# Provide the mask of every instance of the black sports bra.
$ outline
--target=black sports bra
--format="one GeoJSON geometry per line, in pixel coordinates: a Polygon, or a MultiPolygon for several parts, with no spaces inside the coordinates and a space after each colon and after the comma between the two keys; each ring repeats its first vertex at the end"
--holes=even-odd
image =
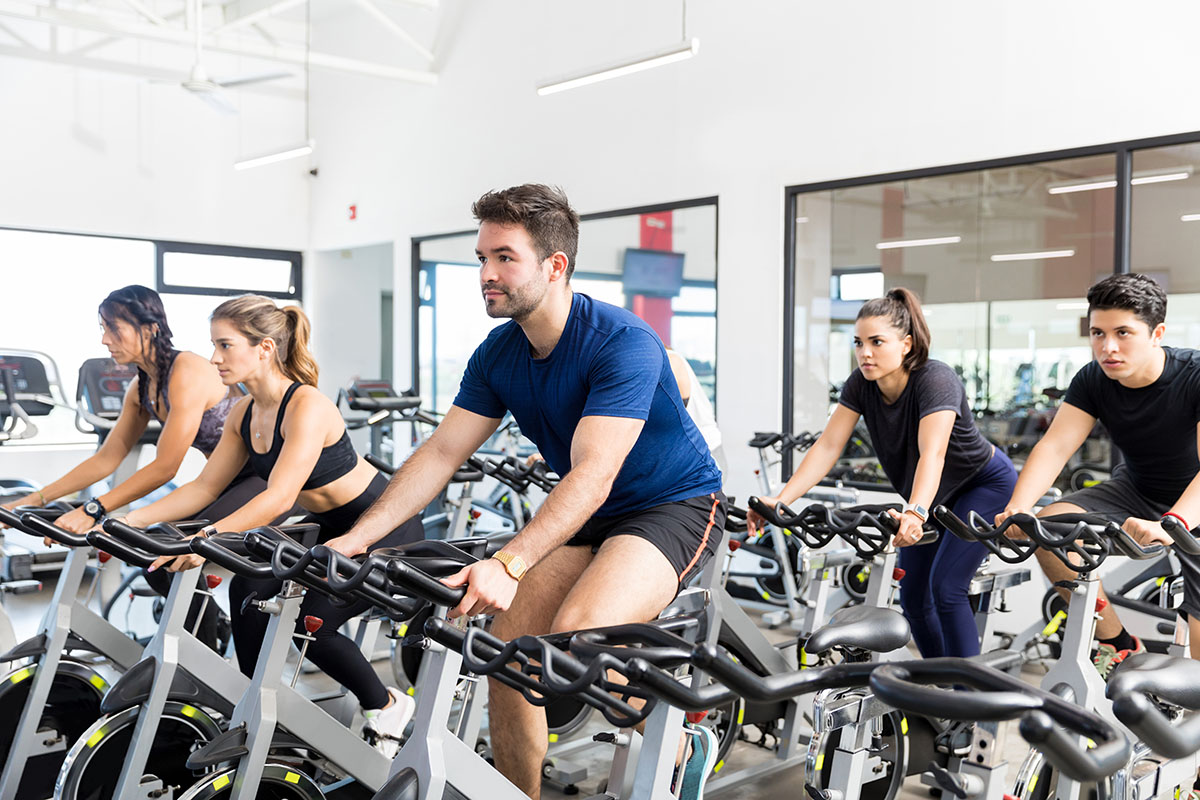
{"type": "MultiPolygon", "coordinates": [[[[323,448],[302,490],[315,489],[328,484],[351,472],[357,464],[358,457],[346,430],[342,437],[332,445],[323,448]]],[[[266,481],[278,460],[283,446],[281,427],[287,405],[292,395],[302,385],[297,381],[291,385],[285,393],[278,410],[270,449],[265,453],[258,453],[253,449],[250,427],[253,399],[249,401],[241,425],[241,435],[249,454],[249,462],[252,472],[266,481]]]]}

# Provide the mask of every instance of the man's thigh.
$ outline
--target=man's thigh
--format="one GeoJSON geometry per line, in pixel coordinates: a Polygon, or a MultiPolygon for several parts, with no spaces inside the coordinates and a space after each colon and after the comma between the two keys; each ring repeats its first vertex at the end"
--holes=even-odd
{"type": "Polygon", "coordinates": [[[550,631],[551,624],[565,599],[594,558],[591,547],[563,545],[553,550],[527,572],[521,581],[510,608],[493,618],[492,633],[506,641],[521,635],[542,635],[550,631]]]}
{"type": "Polygon", "coordinates": [[[672,600],[679,590],[679,579],[675,569],[665,555],[651,542],[639,536],[616,534],[605,540],[592,560],[576,581],[552,621],[551,631],[558,632],[653,620],[672,600]]]}

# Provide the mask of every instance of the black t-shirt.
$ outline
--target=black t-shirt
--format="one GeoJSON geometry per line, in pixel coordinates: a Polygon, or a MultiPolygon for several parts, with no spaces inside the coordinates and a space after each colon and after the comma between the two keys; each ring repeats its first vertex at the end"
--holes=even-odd
{"type": "Polygon", "coordinates": [[[843,387],[839,403],[862,416],[865,421],[882,468],[897,491],[906,499],[910,496],[919,456],[919,422],[927,415],[944,410],[953,410],[956,415],[946,453],[941,481],[931,508],[953,496],[991,457],[994,448],[978,431],[968,405],[963,383],[954,371],[942,362],[930,359],[921,367],[911,372],[905,389],[893,404],[887,404],[876,384],[865,379],[858,368],[851,374],[843,387]]]}
{"type": "Polygon", "coordinates": [[[1142,495],[1159,503],[1174,504],[1200,469],[1200,460],[1197,455],[1197,424],[1200,420],[1200,350],[1164,347],[1165,361],[1163,372],[1153,384],[1140,388],[1129,388],[1106,376],[1096,361],[1088,363],[1074,376],[1063,400],[1101,421],[1124,457],[1124,474],[1142,495]]]}

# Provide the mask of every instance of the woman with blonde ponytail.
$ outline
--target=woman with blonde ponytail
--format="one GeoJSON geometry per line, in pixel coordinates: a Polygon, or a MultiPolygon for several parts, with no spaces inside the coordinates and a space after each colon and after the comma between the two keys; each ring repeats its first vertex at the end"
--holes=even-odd
{"type": "MultiPolygon", "coordinates": [[[[854,344],[858,368],[846,380],[838,404],[817,442],[811,448],[778,496],[760,498],[769,504],[795,502],[834,467],[861,416],[865,420],[880,463],[893,486],[906,500],[902,512],[893,512],[899,526],[892,543],[901,548],[898,565],[906,572],[900,583],[900,605],[911,626],[913,638],[923,656],[972,656],[981,651],[967,589],[987,551],[981,544],[966,542],[944,531],[936,544],[909,548],[920,538],[931,507],[944,504],[964,519],[972,509],[989,520],[1003,510],[1016,482],[1016,472],[1009,458],[985,439],[976,428],[961,379],[947,364],[929,359],[930,335],[917,295],[899,287],[863,305],[856,318],[854,344]]],[[[762,519],[752,511],[748,516],[752,529],[762,525],[762,519]]]]}
{"type": "MultiPolygon", "coordinates": [[[[231,409],[216,449],[198,478],[126,519],[139,528],[159,521],[189,518],[207,505],[245,466],[266,481],[266,488],[234,512],[214,521],[205,531],[242,531],[266,524],[297,504],[309,513],[303,521],[319,524],[321,543],[345,533],[383,491],[388,481],[355,452],[338,408],[317,390],[318,368],[309,348],[310,322],[299,306],[278,307],[268,297],[245,295],[225,301],[211,314],[212,360],[225,386],[243,384],[250,394],[231,409]]],[[[354,643],[338,632],[343,622],[366,611],[366,604],[337,607],[324,594],[313,592],[305,596],[296,628],[302,634],[304,616],[319,616],[325,623],[307,650],[311,661],[357,696],[367,718],[365,729],[374,739],[375,746],[390,757],[397,751],[399,737],[415,706],[411,697],[384,686],[354,643]]],[[[266,616],[257,612],[239,613],[243,600],[253,593],[266,598],[280,591],[280,582],[236,577],[230,583],[233,635],[239,666],[244,673],[252,676],[267,626],[266,616]]],[[[381,540],[374,547],[390,547],[425,538],[420,519],[414,516],[381,540]]],[[[202,559],[195,555],[159,559],[151,569],[165,566],[170,572],[200,566],[202,559]]]]}

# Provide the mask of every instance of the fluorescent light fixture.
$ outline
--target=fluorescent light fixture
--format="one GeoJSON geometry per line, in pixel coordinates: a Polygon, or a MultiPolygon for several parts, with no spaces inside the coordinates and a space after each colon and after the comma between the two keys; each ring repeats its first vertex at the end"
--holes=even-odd
{"type": "Polygon", "coordinates": [[[948,236],[944,237],[879,242],[875,246],[880,250],[948,244],[952,244],[961,242],[962,236],[948,236]]]}
{"type": "Polygon", "coordinates": [[[1059,303],[1055,305],[1056,310],[1086,310],[1089,306],[1087,302],[1068,302],[1066,303],[1059,303]]]}
{"type": "Polygon", "coordinates": [[[1057,250],[1021,253],[995,254],[990,257],[991,262],[1021,261],[1071,257],[1075,255],[1075,249],[1066,249],[1062,250],[1057,250]]]}
{"type": "Polygon", "coordinates": [[[1131,178],[1131,184],[1136,185],[1174,181],[1188,179],[1191,175],[1190,169],[1187,171],[1180,171],[1169,173],[1137,177],[1131,178]]]}
{"type": "Polygon", "coordinates": [[[698,37],[617,65],[596,69],[583,74],[562,79],[537,87],[537,94],[543,96],[631,74],[688,59],[697,54],[699,47],[698,37]]]}
{"type": "MultiPolygon", "coordinates": [[[[1193,173],[1190,166],[1183,169],[1175,168],[1164,170],[1155,170],[1143,171],[1135,174],[1130,181],[1132,185],[1140,185],[1189,179],[1193,173]]],[[[1047,190],[1049,194],[1062,194],[1113,188],[1117,187],[1117,181],[1113,179],[1090,180],[1047,184],[1047,190]]]]}
{"type": "Polygon", "coordinates": [[[1200,221],[1200,214],[1185,214],[1180,217],[1180,221],[1185,222],[1200,221]]]}
{"type": "Polygon", "coordinates": [[[314,144],[311,140],[303,144],[280,150],[271,151],[267,153],[235,162],[234,170],[242,170],[308,155],[313,152],[314,144]]]}

